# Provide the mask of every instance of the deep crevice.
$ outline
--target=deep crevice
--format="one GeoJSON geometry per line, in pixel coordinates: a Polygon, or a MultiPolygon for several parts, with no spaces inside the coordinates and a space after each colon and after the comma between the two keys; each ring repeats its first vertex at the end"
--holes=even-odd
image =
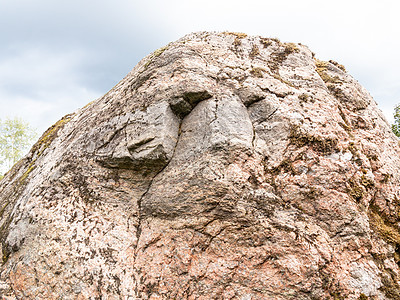
{"type": "Polygon", "coordinates": [[[215,99],[215,104],[216,104],[214,113],[214,117],[209,123],[209,125],[216,121],[218,117],[218,99],[215,99]]]}
{"type": "Polygon", "coordinates": [[[250,121],[252,126],[252,131],[253,135],[252,138],[252,145],[253,149],[255,149],[255,145],[256,133],[255,128],[253,122],[252,123],[250,119],[250,121]]]}
{"type": "Polygon", "coordinates": [[[265,99],[267,99],[263,96],[258,96],[257,95],[253,96],[250,100],[249,98],[248,101],[244,102],[245,107],[247,108],[254,104],[259,102],[265,99]]]}
{"type": "Polygon", "coordinates": [[[177,146],[179,142],[181,134],[181,128],[183,120],[181,120],[179,126],[177,140],[172,153],[171,157],[168,161],[153,177],[150,181],[150,182],[146,190],[138,200],[138,222],[136,235],[137,239],[136,251],[139,244],[139,241],[142,230],[142,216],[143,218],[142,209],[142,202],[145,196],[147,195],[151,188],[156,177],[165,170],[173,159],[176,151],[177,146]]]}
{"type": "Polygon", "coordinates": [[[268,88],[264,87],[260,87],[263,92],[267,92],[276,96],[279,98],[283,98],[282,99],[286,97],[286,95],[287,97],[289,93],[279,93],[272,91],[268,88]]]}

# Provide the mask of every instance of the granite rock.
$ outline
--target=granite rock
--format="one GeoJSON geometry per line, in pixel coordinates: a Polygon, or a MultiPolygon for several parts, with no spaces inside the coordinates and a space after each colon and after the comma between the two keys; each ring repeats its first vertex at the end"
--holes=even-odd
{"type": "Polygon", "coordinates": [[[104,96],[62,119],[46,131],[27,156],[14,166],[0,183],[0,235],[2,258],[0,273],[0,294],[5,299],[365,299],[400,299],[400,143],[369,93],[337,63],[317,60],[307,46],[238,33],[199,32],[188,35],[145,57],[126,77],[104,96]]]}

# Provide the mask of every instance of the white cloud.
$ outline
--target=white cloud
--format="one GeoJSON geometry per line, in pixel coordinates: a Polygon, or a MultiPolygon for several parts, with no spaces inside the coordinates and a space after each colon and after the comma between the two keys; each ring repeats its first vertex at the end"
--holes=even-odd
{"type": "Polygon", "coordinates": [[[20,53],[16,53],[13,57],[9,57],[0,61],[0,105],[2,108],[0,112],[0,118],[19,116],[28,121],[32,126],[37,128],[41,132],[69,111],[71,112],[86,102],[88,102],[101,95],[93,90],[89,90],[82,85],[82,81],[81,75],[77,70],[85,57],[80,53],[47,53],[45,49],[29,49],[20,53]]]}
{"type": "Polygon", "coordinates": [[[190,31],[203,30],[225,30],[238,31],[266,36],[277,37],[285,41],[300,42],[309,46],[319,58],[326,60],[334,59],[345,65],[348,71],[367,88],[378,103],[388,119],[392,120],[393,107],[400,102],[400,80],[399,76],[400,62],[398,51],[400,47],[400,19],[398,15],[400,8],[400,2],[387,0],[379,1],[356,1],[340,0],[333,2],[311,0],[295,1],[291,0],[273,1],[264,1],[248,0],[244,2],[236,0],[230,1],[219,1],[209,0],[185,2],[178,0],[163,2],[157,11],[153,9],[155,2],[150,0],[143,3],[143,10],[156,22],[162,23],[172,29],[175,38],[190,31]],[[171,15],[179,16],[178,20],[172,20],[171,15]]]}

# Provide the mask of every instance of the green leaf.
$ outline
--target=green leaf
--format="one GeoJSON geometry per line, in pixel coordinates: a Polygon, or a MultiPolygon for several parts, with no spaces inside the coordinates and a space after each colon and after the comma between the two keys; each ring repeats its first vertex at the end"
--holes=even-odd
{"type": "Polygon", "coordinates": [[[394,124],[392,124],[392,130],[395,134],[396,136],[400,137],[400,104],[396,106],[394,110],[394,124]]]}
{"type": "Polygon", "coordinates": [[[28,123],[19,118],[12,119],[8,118],[2,122],[0,119],[0,172],[9,170],[13,165],[25,155],[32,143],[36,137],[35,131],[30,127],[28,123]]]}

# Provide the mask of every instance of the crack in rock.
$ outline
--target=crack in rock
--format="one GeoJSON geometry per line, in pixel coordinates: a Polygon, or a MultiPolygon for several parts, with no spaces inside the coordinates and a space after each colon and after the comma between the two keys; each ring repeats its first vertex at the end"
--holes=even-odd
{"type": "Polygon", "coordinates": [[[73,299],[77,298],[110,299],[273,299],[277,298],[326,299],[400,299],[400,221],[400,145],[369,93],[337,63],[317,61],[307,46],[233,32],[202,32],[190,34],[147,56],[121,81],[105,95],[86,107],[59,121],[44,134],[26,157],[15,165],[0,182],[0,233],[2,260],[0,271],[0,295],[6,299],[73,299]]]}

